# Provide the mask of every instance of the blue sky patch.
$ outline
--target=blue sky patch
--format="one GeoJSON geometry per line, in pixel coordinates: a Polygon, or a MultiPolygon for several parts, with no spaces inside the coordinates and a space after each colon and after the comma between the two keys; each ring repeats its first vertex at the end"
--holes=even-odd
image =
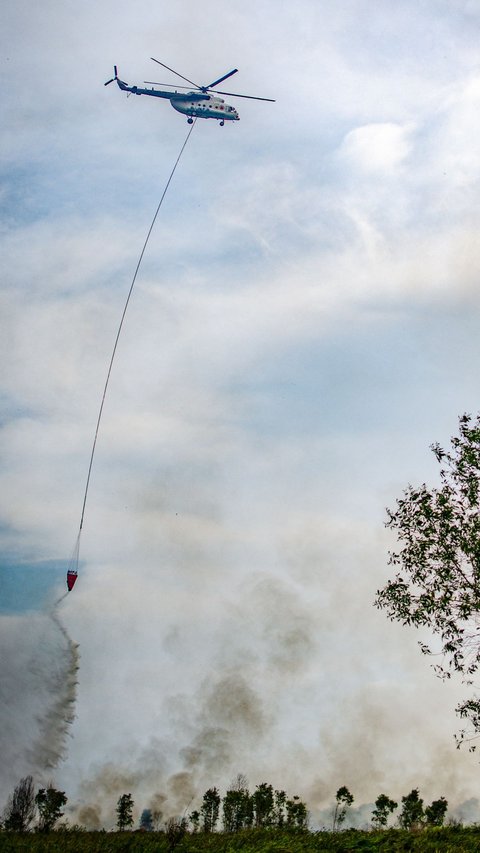
{"type": "Polygon", "coordinates": [[[66,573],[67,561],[58,560],[44,561],[37,563],[21,563],[2,559],[0,563],[0,613],[18,613],[33,610],[40,610],[51,595],[53,589],[61,584],[66,573]]]}

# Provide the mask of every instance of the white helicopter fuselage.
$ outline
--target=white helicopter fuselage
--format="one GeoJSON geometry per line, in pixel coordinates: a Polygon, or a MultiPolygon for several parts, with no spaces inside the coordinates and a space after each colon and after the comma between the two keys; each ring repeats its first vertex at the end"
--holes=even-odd
{"type": "Polygon", "coordinates": [[[175,110],[190,117],[205,118],[211,118],[223,121],[239,121],[239,116],[237,110],[232,106],[226,103],[222,98],[214,97],[210,95],[207,98],[200,100],[192,93],[192,100],[176,99],[174,95],[170,97],[170,103],[175,110]]]}

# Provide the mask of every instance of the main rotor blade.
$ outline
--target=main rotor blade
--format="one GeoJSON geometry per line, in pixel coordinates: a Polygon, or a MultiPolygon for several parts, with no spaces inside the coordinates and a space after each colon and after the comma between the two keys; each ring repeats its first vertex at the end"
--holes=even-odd
{"type": "Polygon", "coordinates": [[[161,86],[165,86],[178,88],[185,89],[191,89],[191,87],[188,87],[177,84],[167,84],[158,82],[150,81],[144,81],[145,84],[161,86]]]}
{"type": "Polygon", "coordinates": [[[250,96],[242,94],[228,92],[217,90],[210,90],[217,94],[221,94],[233,97],[238,97],[242,98],[260,100],[262,101],[275,102],[275,99],[272,99],[255,96],[250,96]]]}
{"type": "Polygon", "coordinates": [[[153,57],[151,57],[151,59],[160,65],[173,73],[191,84],[197,88],[202,90],[201,86],[180,74],[173,69],[153,57]]]}
{"type": "Polygon", "coordinates": [[[214,86],[222,82],[233,75],[238,72],[238,69],[234,69],[229,72],[220,78],[214,81],[206,87],[203,88],[207,89],[211,89],[214,86]]]}

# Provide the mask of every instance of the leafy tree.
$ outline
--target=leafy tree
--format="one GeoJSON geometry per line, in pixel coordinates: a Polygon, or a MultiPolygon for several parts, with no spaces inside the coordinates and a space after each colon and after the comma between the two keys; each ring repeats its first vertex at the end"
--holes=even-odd
{"type": "Polygon", "coordinates": [[[28,829],[35,815],[35,794],[33,780],[32,776],[30,775],[21,779],[8,801],[4,814],[4,829],[9,830],[24,832],[28,829]]]}
{"type": "Polygon", "coordinates": [[[152,810],[148,808],[143,810],[140,819],[140,829],[147,831],[153,831],[154,827],[153,822],[152,810]]]}
{"type": "Polygon", "coordinates": [[[63,816],[62,807],[66,804],[67,800],[65,793],[56,789],[51,785],[47,788],[41,788],[37,793],[35,800],[39,814],[39,824],[38,829],[42,832],[50,832],[59,818],[63,816]]]}
{"type": "Polygon", "coordinates": [[[128,827],[133,826],[133,817],[132,813],[134,805],[134,801],[130,793],[125,793],[119,797],[116,808],[117,818],[117,826],[119,831],[123,831],[128,827]]]}
{"type": "Polygon", "coordinates": [[[274,818],[274,793],[272,785],[265,783],[260,783],[257,787],[252,796],[252,802],[255,826],[260,827],[266,827],[272,825],[274,818]]]}
{"type": "Polygon", "coordinates": [[[223,824],[225,832],[237,832],[252,825],[253,819],[253,802],[247,788],[231,789],[227,791],[222,803],[223,817],[223,824]]]}
{"type": "MultiPolygon", "coordinates": [[[[480,601],[480,414],[474,421],[470,415],[465,414],[459,418],[459,435],[451,438],[451,449],[447,451],[435,443],[431,448],[440,466],[440,487],[430,489],[424,484],[418,487],[408,486],[394,511],[388,510],[387,527],[396,531],[401,549],[389,554],[389,565],[396,567],[397,573],[382,590],[377,591],[376,606],[385,609],[390,618],[415,627],[429,627],[440,639],[443,662],[435,668],[439,676],[449,678],[453,670],[461,673],[468,682],[480,666],[480,646],[478,630],[478,615],[480,601]]],[[[457,712],[472,724],[474,732],[480,732],[480,699],[473,698],[457,706],[457,712]]],[[[429,645],[420,643],[423,654],[433,654],[429,645]]],[[[464,730],[458,738],[459,743],[467,736],[464,730]]]]}
{"type": "Polygon", "coordinates": [[[402,798],[402,811],[399,817],[399,824],[404,829],[414,829],[419,827],[422,825],[424,816],[423,801],[419,796],[419,789],[413,789],[410,793],[402,798]]]}
{"type": "Polygon", "coordinates": [[[193,832],[198,832],[200,823],[200,820],[201,816],[199,811],[198,810],[194,810],[194,811],[190,813],[189,818],[193,828],[193,832]]]}
{"type": "Polygon", "coordinates": [[[440,799],[433,801],[431,805],[425,808],[425,817],[428,826],[443,826],[448,806],[448,801],[442,796],[440,799]]]}
{"type": "Polygon", "coordinates": [[[308,811],[306,805],[301,801],[299,797],[295,795],[292,799],[287,800],[286,805],[287,815],[287,819],[286,823],[288,828],[303,829],[308,829],[308,811]]]}
{"type": "Polygon", "coordinates": [[[375,826],[379,828],[384,828],[387,824],[389,815],[397,808],[398,804],[394,801],[384,794],[380,794],[375,801],[375,808],[372,813],[372,820],[375,826]]]}
{"type": "Polygon", "coordinates": [[[243,788],[236,785],[228,790],[223,800],[223,824],[225,832],[236,832],[254,825],[258,827],[293,828],[305,828],[308,824],[308,813],[305,804],[301,802],[298,796],[288,799],[284,790],[274,790],[270,784],[264,783],[258,785],[253,795],[249,794],[245,777],[237,777],[242,779],[243,788]]]}
{"type": "Polygon", "coordinates": [[[221,800],[220,795],[216,787],[214,787],[206,791],[203,797],[203,801],[201,809],[201,814],[203,822],[203,832],[214,832],[218,820],[220,804],[221,800]]]}
{"type": "Polygon", "coordinates": [[[347,787],[343,786],[336,792],[336,803],[333,815],[333,831],[338,831],[345,820],[347,812],[354,801],[354,797],[350,792],[347,787]]]}
{"type": "Polygon", "coordinates": [[[287,797],[285,791],[281,790],[282,791],[275,790],[274,795],[274,801],[273,822],[276,828],[282,828],[285,823],[285,813],[287,801],[287,797]]]}

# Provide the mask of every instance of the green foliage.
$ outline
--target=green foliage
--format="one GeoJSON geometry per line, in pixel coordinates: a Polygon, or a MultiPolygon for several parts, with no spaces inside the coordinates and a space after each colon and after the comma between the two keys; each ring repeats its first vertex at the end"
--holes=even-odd
{"type": "Polygon", "coordinates": [[[134,803],[131,793],[125,793],[119,797],[116,808],[117,818],[117,826],[120,831],[124,831],[128,827],[133,826],[133,815],[132,815],[134,803]]]}
{"type": "Polygon", "coordinates": [[[218,821],[220,804],[221,800],[218,790],[214,787],[207,790],[204,795],[201,810],[200,809],[203,823],[203,832],[213,832],[218,821]]]}
{"type": "MultiPolygon", "coordinates": [[[[286,825],[290,828],[305,830],[308,828],[308,811],[306,805],[300,800],[298,796],[294,796],[293,798],[286,801],[287,818],[286,825]]],[[[277,828],[282,828],[279,824],[277,828]]]]}
{"type": "Polygon", "coordinates": [[[194,810],[189,816],[189,820],[192,825],[192,829],[194,833],[199,831],[200,821],[201,816],[199,811],[198,810],[194,810]]]}
{"type": "Polygon", "coordinates": [[[252,796],[254,823],[256,827],[267,827],[272,825],[274,821],[274,793],[272,785],[265,783],[261,783],[257,787],[252,796]]]}
{"type": "Polygon", "coordinates": [[[251,826],[253,822],[253,803],[248,790],[244,788],[228,790],[222,802],[223,818],[223,826],[225,832],[237,832],[251,826]]]}
{"type": "Polygon", "coordinates": [[[21,816],[18,811],[12,810],[4,819],[3,826],[6,831],[23,832],[25,831],[25,827],[22,820],[21,816]]]}
{"type": "Polygon", "coordinates": [[[286,792],[282,790],[281,791],[275,790],[274,795],[273,824],[275,826],[281,829],[284,826],[286,818],[287,798],[286,792]]]}
{"type": "MultiPolygon", "coordinates": [[[[440,466],[440,487],[428,489],[426,485],[407,488],[394,511],[387,510],[388,516],[387,527],[396,531],[401,549],[390,554],[389,564],[396,568],[397,573],[382,590],[377,591],[376,606],[385,609],[390,618],[415,627],[427,626],[440,638],[443,661],[436,668],[438,675],[449,678],[453,670],[470,679],[480,666],[480,646],[477,629],[477,618],[480,607],[480,414],[474,419],[466,414],[459,418],[459,435],[451,439],[451,450],[447,452],[437,444],[431,447],[440,466]]],[[[456,709],[473,727],[474,732],[480,732],[480,701],[471,698],[456,709]]],[[[433,653],[429,645],[420,644],[425,655],[433,653]]],[[[467,736],[465,731],[460,734],[460,742],[467,736]]]]}
{"type": "Polygon", "coordinates": [[[8,801],[4,814],[4,829],[11,831],[18,831],[23,832],[28,829],[35,815],[35,795],[32,775],[28,775],[20,780],[8,801]]]}
{"type": "Polygon", "coordinates": [[[39,789],[35,798],[35,802],[39,813],[39,824],[38,828],[40,832],[50,832],[59,818],[63,816],[62,807],[66,804],[67,800],[65,793],[58,790],[51,786],[45,789],[43,788],[39,789]]]}
{"type": "Polygon", "coordinates": [[[427,825],[432,826],[443,826],[448,806],[448,801],[442,796],[441,798],[432,802],[430,806],[426,807],[425,814],[427,825]]]}
{"type": "Polygon", "coordinates": [[[281,829],[285,827],[291,829],[305,829],[308,825],[308,812],[305,804],[296,796],[289,800],[284,790],[273,790],[272,786],[267,783],[261,783],[251,796],[246,787],[235,787],[227,791],[222,803],[224,832],[237,833],[254,825],[260,828],[270,828],[281,829]]]}
{"type": "Polygon", "coordinates": [[[389,815],[397,808],[398,804],[394,801],[384,794],[380,794],[375,801],[375,808],[372,813],[372,820],[374,825],[378,828],[384,828],[387,824],[389,815]]]}
{"type": "Polygon", "coordinates": [[[338,831],[345,820],[347,812],[354,801],[354,797],[353,796],[346,786],[342,786],[336,793],[336,803],[333,814],[333,832],[338,831]]]}
{"type": "MultiPolygon", "coordinates": [[[[185,834],[176,847],[176,853],[352,853],[356,851],[364,853],[466,853],[477,853],[480,848],[480,827],[449,827],[425,827],[419,834],[399,829],[371,831],[345,830],[341,832],[313,832],[299,833],[271,828],[261,829],[252,828],[235,834],[211,833],[185,834]]],[[[36,834],[4,833],[0,835],[2,853],[71,853],[151,853],[170,853],[169,842],[165,832],[155,832],[147,833],[55,831],[45,835],[36,834]]]]}
{"type": "Polygon", "coordinates": [[[423,801],[419,796],[419,789],[413,789],[410,793],[402,798],[402,811],[399,817],[399,823],[402,828],[407,830],[419,828],[422,825],[424,816],[423,801]]]}

